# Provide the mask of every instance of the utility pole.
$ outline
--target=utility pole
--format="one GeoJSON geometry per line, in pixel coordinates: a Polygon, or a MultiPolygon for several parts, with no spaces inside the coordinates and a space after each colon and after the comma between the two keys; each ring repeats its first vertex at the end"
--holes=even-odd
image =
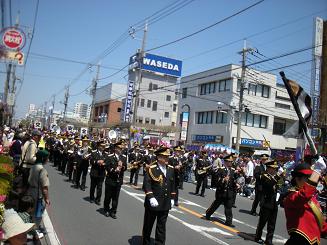
{"type": "Polygon", "coordinates": [[[91,134],[93,130],[92,123],[93,125],[94,110],[95,98],[97,87],[98,80],[99,78],[100,68],[100,64],[98,64],[97,67],[96,77],[97,78],[93,79],[92,84],[93,84],[91,92],[92,97],[91,110],[89,121],[89,133],[91,134]]]}
{"type": "Polygon", "coordinates": [[[241,75],[240,92],[240,96],[238,109],[238,113],[237,130],[236,143],[235,147],[238,152],[240,150],[241,130],[241,120],[243,108],[243,104],[244,90],[246,89],[245,85],[246,67],[246,53],[254,50],[251,48],[247,48],[246,41],[245,39],[244,41],[244,46],[241,52],[238,53],[241,54],[242,54],[242,70],[241,75]]]}
{"type": "Polygon", "coordinates": [[[1,26],[3,30],[5,27],[5,0],[1,0],[1,26]]]}
{"type": "Polygon", "coordinates": [[[66,86],[65,92],[64,103],[64,112],[63,119],[63,123],[65,123],[66,119],[66,115],[68,102],[69,96],[69,86],[66,86]]]}
{"type": "Polygon", "coordinates": [[[57,96],[53,95],[52,104],[51,116],[49,122],[49,127],[52,122],[53,120],[54,109],[55,103],[55,97],[57,96]]]}
{"type": "Polygon", "coordinates": [[[138,107],[137,103],[139,99],[139,92],[142,79],[142,67],[143,59],[145,55],[144,51],[145,49],[146,39],[147,37],[148,25],[146,21],[145,25],[143,37],[142,41],[142,45],[140,50],[138,50],[137,57],[139,68],[138,70],[134,88],[134,92],[135,96],[133,106],[133,123],[135,126],[137,119],[137,107],[138,107]]]}

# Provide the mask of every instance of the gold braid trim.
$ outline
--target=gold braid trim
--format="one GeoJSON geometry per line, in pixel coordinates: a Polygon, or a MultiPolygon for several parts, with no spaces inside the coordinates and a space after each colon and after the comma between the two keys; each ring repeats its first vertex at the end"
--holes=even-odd
{"type": "Polygon", "coordinates": [[[289,234],[293,233],[293,232],[298,234],[305,238],[309,243],[310,244],[314,245],[313,244],[315,243],[320,244],[320,242],[318,238],[319,237],[316,237],[312,240],[310,240],[310,239],[305,233],[298,229],[294,228],[289,230],[288,231],[289,234]]]}
{"type": "Polygon", "coordinates": [[[149,174],[151,178],[155,181],[160,183],[161,186],[163,183],[163,179],[162,175],[159,175],[159,177],[155,177],[152,172],[152,168],[149,168],[149,174]]]}
{"type": "Polygon", "coordinates": [[[314,203],[311,199],[308,203],[310,207],[313,212],[316,219],[320,228],[320,230],[322,230],[323,224],[323,216],[321,210],[317,205],[318,204],[314,203]]]}

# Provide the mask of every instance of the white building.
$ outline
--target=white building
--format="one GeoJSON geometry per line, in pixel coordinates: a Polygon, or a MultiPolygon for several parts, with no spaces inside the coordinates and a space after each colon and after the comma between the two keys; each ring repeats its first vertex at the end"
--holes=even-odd
{"type": "Polygon", "coordinates": [[[36,105],[34,104],[29,104],[28,110],[28,114],[31,115],[36,115],[37,113],[36,105]]]}
{"type": "MultiPolygon", "coordinates": [[[[177,121],[178,97],[175,92],[176,90],[176,85],[177,77],[163,75],[159,74],[155,74],[151,72],[143,71],[142,74],[142,81],[139,88],[139,98],[137,102],[137,115],[136,122],[142,124],[150,124],[158,126],[175,126],[177,121]],[[165,89],[160,89],[160,87],[165,87],[165,89]]],[[[130,79],[134,79],[135,74],[134,72],[130,74],[130,79]]]]}
{"type": "Polygon", "coordinates": [[[87,118],[88,106],[89,108],[88,104],[87,104],[80,102],[78,103],[76,103],[74,109],[74,115],[75,113],[76,117],[83,118],[87,118]]]}
{"type": "Polygon", "coordinates": [[[97,88],[95,95],[95,104],[105,102],[111,100],[117,100],[121,101],[122,99],[126,97],[126,92],[127,86],[126,84],[118,83],[110,83],[101,87],[97,88]]]}
{"type": "MultiPolygon", "coordinates": [[[[237,131],[237,118],[238,110],[241,68],[236,65],[228,65],[216,68],[188,76],[182,78],[180,86],[179,114],[187,110],[187,106],[182,105],[189,105],[190,109],[190,113],[187,138],[187,144],[221,143],[227,146],[235,146],[237,131]]],[[[264,137],[269,141],[272,149],[295,149],[297,145],[297,139],[293,138],[285,138],[282,134],[293,124],[297,117],[290,100],[287,92],[283,85],[277,84],[277,79],[275,75],[254,70],[248,69],[246,73],[244,97],[244,108],[241,121],[242,125],[241,130],[241,136],[240,149],[245,151],[250,148],[261,149],[266,148],[264,137]]]]}

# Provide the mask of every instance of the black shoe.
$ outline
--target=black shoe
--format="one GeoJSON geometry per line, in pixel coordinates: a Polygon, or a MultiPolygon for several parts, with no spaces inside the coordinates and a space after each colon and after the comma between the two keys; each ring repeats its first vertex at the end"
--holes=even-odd
{"type": "Polygon", "coordinates": [[[110,215],[113,219],[117,219],[117,217],[115,213],[111,213],[110,215]]]}
{"type": "Polygon", "coordinates": [[[199,195],[202,197],[205,197],[205,195],[203,194],[199,195]]]}
{"type": "Polygon", "coordinates": [[[249,213],[254,216],[257,216],[257,214],[258,213],[254,212],[249,213]]]}
{"type": "Polygon", "coordinates": [[[210,215],[206,214],[205,217],[206,220],[210,220],[210,215]]]}
{"type": "Polygon", "coordinates": [[[236,208],[237,208],[237,206],[235,204],[231,207],[236,208]]]}
{"type": "Polygon", "coordinates": [[[233,224],[229,222],[227,222],[223,223],[227,226],[231,227],[235,227],[235,225],[233,225],[233,224]]]}
{"type": "Polygon", "coordinates": [[[196,192],[194,192],[193,195],[198,195],[198,193],[196,192]]]}
{"type": "Polygon", "coordinates": [[[99,201],[95,201],[96,206],[97,205],[100,205],[100,202],[99,201]]]}
{"type": "Polygon", "coordinates": [[[84,186],[79,188],[82,189],[80,190],[85,191],[85,187],[84,186]]]}
{"type": "Polygon", "coordinates": [[[92,199],[91,198],[90,203],[94,203],[94,200],[92,199]]]}
{"type": "Polygon", "coordinates": [[[105,212],[105,216],[108,217],[110,216],[110,213],[109,212],[105,212]]]}
{"type": "Polygon", "coordinates": [[[175,204],[173,205],[178,207],[180,205],[177,203],[173,203],[175,204]]]}
{"type": "Polygon", "coordinates": [[[257,239],[256,237],[255,242],[259,244],[264,244],[264,241],[261,239],[257,239]]]}

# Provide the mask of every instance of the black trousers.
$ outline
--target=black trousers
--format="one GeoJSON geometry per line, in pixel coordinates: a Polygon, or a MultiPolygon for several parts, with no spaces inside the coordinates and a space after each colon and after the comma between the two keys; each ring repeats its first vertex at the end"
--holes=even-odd
{"type": "Polygon", "coordinates": [[[90,200],[94,200],[100,202],[101,200],[102,193],[102,189],[104,178],[102,177],[93,177],[91,176],[90,193],[90,200]],[[96,198],[94,197],[95,191],[96,189],[96,198]]]}
{"type": "Polygon", "coordinates": [[[67,174],[70,182],[72,180],[74,168],[74,164],[73,160],[71,160],[69,159],[67,163],[67,174]]]}
{"type": "Polygon", "coordinates": [[[136,185],[137,185],[138,181],[138,177],[140,168],[133,168],[132,170],[131,168],[130,175],[130,184],[134,183],[133,184],[136,185]],[[134,182],[133,181],[134,178],[134,182]]]}
{"type": "Polygon", "coordinates": [[[262,206],[260,210],[260,214],[259,221],[257,227],[256,234],[255,238],[258,240],[261,239],[263,229],[268,221],[267,228],[267,233],[266,237],[265,244],[269,245],[272,244],[273,236],[274,233],[277,216],[278,211],[278,207],[276,207],[273,209],[268,209],[263,207],[262,206]]]}
{"type": "Polygon", "coordinates": [[[149,245],[150,243],[150,238],[155,219],[157,219],[156,229],[155,234],[155,245],[161,245],[165,244],[166,236],[166,223],[169,211],[154,211],[147,208],[145,208],[144,219],[143,229],[142,234],[142,244],[145,245],[149,245]]]}
{"type": "Polygon", "coordinates": [[[29,184],[28,181],[29,176],[30,172],[30,168],[28,168],[22,167],[21,169],[22,175],[22,179],[24,186],[25,187],[27,188],[29,184]]]}
{"type": "Polygon", "coordinates": [[[201,195],[204,195],[205,191],[205,189],[207,185],[208,180],[206,175],[204,176],[199,175],[197,179],[197,182],[196,189],[195,193],[198,194],[201,186],[202,185],[201,191],[201,195]]]}
{"type": "Polygon", "coordinates": [[[255,198],[253,202],[251,211],[252,213],[256,212],[256,210],[260,201],[262,197],[262,191],[258,191],[256,188],[255,193],[255,198]]]}
{"type": "Polygon", "coordinates": [[[185,176],[185,173],[184,172],[180,172],[179,175],[179,189],[183,189],[183,185],[185,176]]]}
{"type": "Polygon", "coordinates": [[[176,183],[175,185],[176,193],[174,197],[174,203],[177,204],[178,204],[179,194],[179,189],[178,191],[179,187],[179,183],[176,183]]]}
{"type": "Polygon", "coordinates": [[[85,188],[87,172],[88,172],[88,163],[89,162],[85,163],[82,162],[78,167],[76,170],[76,186],[82,186],[80,187],[85,188]],[[80,185],[80,181],[81,179],[81,183],[80,185]],[[82,180],[81,178],[82,175],[82,180]]]}
{"type": "Polygon", "coordinates": [[[67,156],[63,155],[62,161],[61,164],[61,173],[64,174],[66,173],[66,169],[68,158],[67,160],[67,156]]]}
{"type": "Polygon", "coordinates": [[[206,216],[209,217],[218,209],[221,204],[223,204],[224,205],[226,221],[227,224],[232,224],[233,215],[232,213],[233,199],[229,199],[225,198],[221,197],[223,198],[216,198],[209,208],[206,211],[206,216]]]}
{"type": "Polygon", "coordinates": [[[118,203],[121,186],[119,183],[119,185],[115,185],[105,184],[105,190],[104,207],[104,211],[106,212],[110,212],[116,215],[118,203]],[[112,202],[111,209],[110,208],[110,202],[112,202]]]}
{"type": "Polygon", "coordinates": [[[286,245],[301,245],[299,244],[304,245],[318,245],[318,243],[316,242],[312,244],[309,243],[304,237],[297,233],[293,232],[294,233],[291,233],[290,237],[285,244],[286,245]]]}

